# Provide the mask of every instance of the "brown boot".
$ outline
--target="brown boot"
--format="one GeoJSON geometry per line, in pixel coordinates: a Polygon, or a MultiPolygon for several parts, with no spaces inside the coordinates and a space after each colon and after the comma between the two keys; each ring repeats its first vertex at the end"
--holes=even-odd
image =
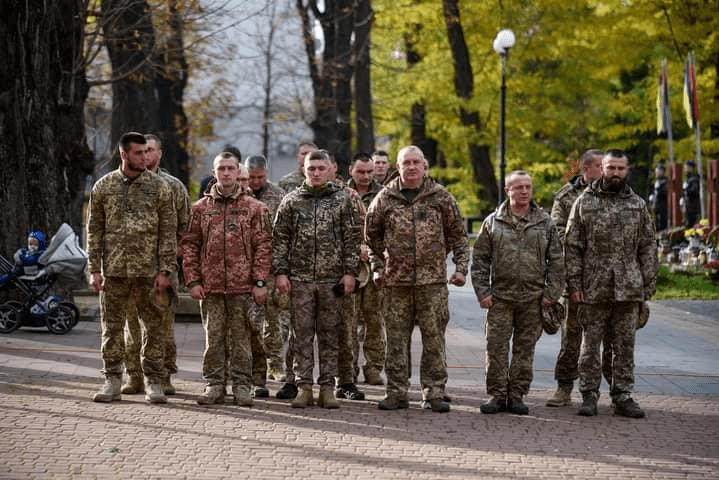
{"type": "Polygon", "coordinates": [[[559,407],[571,405],[571,392],[573,388],[573,383],[559,383],[556,391],[552,397],[546,402],[546,406],[553,407],[559,407]]]}
{"type": "Polygon", "coordinates": [[[144,380],[143,376],[133,376],[135,375],[129,377],[127,383],[123,384],[121,389],[121,393],[126,394],[133,394],[144,393],[144,380]]]}
{"type": "Polygon", "coordinates": [[[109,402],[121,400],[121,376],[113,375],[107,375],[102,389],[93,396],[93,402],[109,402]]]}
{"type": "Polygon", "coordinates": [[[292,408],[305,408],[314,404],[312,385],[302,384],[298,394],[291,403],[292,408]]]}
{"type": "Polygon", "coordinates": [[[325,408],[330,409],[336,409],[340,407],[339,402],[336,400],[333,387],[330,385],[322,385],[320,388],[320,392],[318,401],[318,405],[325,408]]]}
{"type": "Polygon", "coordinates": [[[167,395],[175,395],[176,391],[175,387],[171,384],[171,374],[162,375],[160,384],[164,394],[167,395]]]}

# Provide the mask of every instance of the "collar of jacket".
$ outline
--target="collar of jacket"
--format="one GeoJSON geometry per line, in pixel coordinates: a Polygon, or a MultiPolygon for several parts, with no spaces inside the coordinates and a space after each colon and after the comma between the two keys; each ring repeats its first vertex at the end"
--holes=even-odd
{"type": "MultiPolygon", "coordinates": [[[[527,215],[524,217],[528,225],[532,225],[544,221],[545,217],[544,213],[534,200],[531,199],[527,215]]],[[[512,216],[513,216],[509,208],[509,201],[507,198],[497,209],[495,218],[505,223],[511,223],[512,216]]]]}
{"type": "Polygon", "coordinates": [[[322,197],[331,195],[343,188],[342,187],[333,182],[328,180],[319,187],[313,187],[306,182],[304,182],[298,187],[300,195],[304,196],[315,197],[322,197]]]}
{"type": "Polygon", "coordinates": [[[206,196],[210,196],[215,202],[223,202],[232,201],[236,199],[240,196],[247,193],[238,184],[236,191],[229,195],[222,195],[219,191],[219,183],[215,183],[206,194],[206,196]]]}
{"type": "Polygon", "coordinates": [[[130,177],[125,174],[122,169],[121,165],[118,170],[124,183],[131,183],[140,182],[140,183],[144,182],[147,177],[154,174],[147,169],[143,170],[140,174],[134,177],[130,177]]]}
{"type": "Polygon", "coordinates": [[[581,190],[585,189],[588,184],[584,181],[582,173],[572,178],[569,182],[575,190],[581,190]]]}
{"type": "Polygon", "coordinates": [[[627,183],[622,190],[618,192],[613,192],[602,188],[602,177],[600,179],[593,181],[590,186],[589,191],[597,196],[615,196],[623,198],[629,197],[632,195],[633,191],[627,183]]]}
{"type": "MultiPolygon", "coordinates": [[[[433,194],[441,188],[437,182],[426,176],[418,188],[418,193],[411,203],[415,203],[419,199],[425,196],[433,194]]],[[[399,176],[390,181],[385,187],[388,191],[388,193],[406,202],[407,201],[401,192],[402,188],[401,182],[399,176]]]]}

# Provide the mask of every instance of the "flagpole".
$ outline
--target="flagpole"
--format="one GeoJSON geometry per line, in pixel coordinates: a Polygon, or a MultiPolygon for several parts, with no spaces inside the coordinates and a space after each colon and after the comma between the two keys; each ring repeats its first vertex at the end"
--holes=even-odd
{"type": "Polygon", "coordinates": [[[698,119],[695,123],[695,144],[697,171],[699,178],[699,191],[701,219],[705,219],[704,185],[702,161],[701,156],[701,135],[699,122],[698,119]]]}

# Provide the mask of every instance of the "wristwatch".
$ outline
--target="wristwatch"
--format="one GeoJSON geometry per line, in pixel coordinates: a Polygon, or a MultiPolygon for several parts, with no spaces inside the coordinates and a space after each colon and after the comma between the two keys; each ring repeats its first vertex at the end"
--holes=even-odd
{"type": "Polygon", "coordinates": [[[263,288],[266,286],[266,282],[263,280],[255,280],[255,286],[258,288],[263,288]]]}

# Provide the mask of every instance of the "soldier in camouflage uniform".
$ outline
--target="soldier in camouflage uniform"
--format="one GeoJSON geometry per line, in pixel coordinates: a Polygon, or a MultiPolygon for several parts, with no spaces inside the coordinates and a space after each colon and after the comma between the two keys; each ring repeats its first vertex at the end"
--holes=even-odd
{"type": "Polygon", "coordinates": [[[522,398],[528,393],[532,378],[535,346],[542,332],[542,309],[559,300],[565,280],[561,245],[554,222],[532,199],[532,180],[526,172],[518,170],[508,174],[505,190],[507,198],[483,223],[474,246],[472,269],[472,283],[481,307],[488,309],[486,325],[487,348],[486,383],[488,394],[493,398],[479,407],[482,413],[491,414],[507,410],[518,415],[527,415],[528,409],[522,398]],[[510,342],[512,355],[509,362],[510,342]]]}
{"type": "Polygon", "coordinates": [[[203,357],[203,377],[206,382],[205,392],[197,399],[199,404],[215,404],[224,400],[226,378],[231,379],[235,405],[252,406],[253,402],[250,392],[252,373],[251,337],[252,331],[250,312],[252,303],[263,304],[267,298],[266,280],[269,276],[272,244],[269,211],[265,205],[252,197],[239,183],[240,168],[239,159],[229,152],[224,152],[214,159],[214,171],[217,182],[204,197],[193,205],[190,227],[181,242],[185,280],[192,297],[200,301],[202,319],[206,334],[206,347],[203,357]],[[229,374],[226,373],[229,355],[229,374]]]}
{"type": "MultiPolygon", "coordinates": [[[[267,280],[268,298],[264,305],[258,305],[256,314],[260,317],[258,324],[262,326],[262,343],[264,347],[265,358],[268,378],[279,380],[284,374],[283,361],[281,357],[282,347],[288,336],[289,318],[289,297],[285,294],[280,294],[275,290],[274,279],[271,275],[267,280]]],[[[249,186],[254,197],[266,205],[270,212],[270,216],[273,220],[277,210],[285,194],[284,190],[267,180],[267,161],[264,156],[258,155],[248,157],[245,162],[249,177],[249,186]]],[[[259,390],[255,387],[255,396],[266,396],[257,394],[259,390]]]]}
{"type": "Polygon", "coordinates": [[[328,408],[338,408],[339,404],[334,396],[333,386],[338,370],[338,336],[342,318],[342,297],[352,295],[358,270],[360,239],[360,219],[347,192],[329,179],[331,169],[329,156],[324,151],[315,151],[307,155],[305,162],[305,182],[286,196],[280,205],[275,219],[273,231],[273,260],[272,264],[276,287],[279,293],[290,293],[292,327],[295,333],[294,354],[294,373],[300,392],[291,404],[296,408],[304,408],[314,403],[313,395],[314,341],[316,336],[318,345],[320,373],[318,380],[320,387],[319,405],[328,408]]]}
{"type": "Polygon", "coordinates": [[[177,215],[172,200],[172,192],[166,182],[146,168],[147,142],[142,134],[132,132],[122,135],[119,144],[121,163],[120,168],[104,176],[94,184],[90,199],[87,226],[88,268],[91,274],[91,288],[100,293],[102,337],[102,354],[104,366],[105,384],[92,400],[100,402],[110,402],[121,398],[122,373],[125,350],[123,331],[128,303],[134,302],[146,335],[141,352],[141,364],[145,379],[146,400],[151,403],[165,403],[166,399],[160,384],[163,373],[164,341],[162,326],[162,312],[151,298],[163,295],[171,285],[171,277],[176,269],[176,251],[177,215]]]}
{"type": "Polygon", "coordinates": [[[456,201],[445,188],[425,176],[426,161],[421,150],[415,146],[406,146],[398,152],[397,163],[399,176],[380,191],[370,205],[365,224],[365,239],[370,249],[370,257],[375,285],[385,287],[387,349],[385,367],[387,378],[386,396],[377,406],[383,410],[408,408],[407,394],[411,369],[409,361],[409,346],[414,325],[419,325],[423,345],[420,370],[423,400],[436,412],[448,412],[450,407],[442,398],[447,378],[444,332],[449,316],[446,258],[451,250],[454,254],[457,268],[448,282],[460,286],[464,284],[469,260],[465,229],[456,201]]]}
{"type": "Polygon", "coordinates": [[[288,193],[289,193],[299,186],[305,181],[304,168],[305,156],[312,151],[317,150],[317,146],[313,143],[309,141],[301,141],[296,148],[296,157],[298,164],[298,169],[282,177],[278,183],[278,186],[288,193]]]}
{"type": "Polygon", "coordinates": [[[602,178],[594,182],[581,194],[572,207],[565,235],[567,282],[571,300],[580,303],[577,316],[584,330],[582,349],[579,362],[580,388],[584,401],[578,412],[582,416],[596,416],[601,378],[600,344],[609,331],[613,353],[611,395],[616,414],[638,418],[645,414],[631,396],[634,384],[634,345],[640,305],[655,293],[658,267],[654,224],[644,200],[634,193],[626,183],[628,160],[623,151],[610,149],[602,160],[602,178]]]}
{"type": "MultiPolygon", "coordinates": [[[[359,292],[357,296],[358,308],[358,324],[360,331],[358,335],[361,342],[365,361],[363,372],[365,380],[369,385],[380,385],[384,384],[380,374],[384,368],[386,348],[383,313],[383,290],[370,280],[359,292]]],[[[358,192],[365,209],[369,207],[371,202],[383,187],[374,178],[373,174],[374,168],[372,158],[366,154],[356,154],[351,167],[351,177],[348,186],[358,192]]],[[[369,247],[363,242],[360,254],[360,260],[366,264],[371,276],[371,270],[369,266],[369,247]]],[[[359,357],[359,348],[355,352],[355,356],[359,357]]]]}
{"type": "MultiPolygon", "coordinates": [[[[578,362],[582,337],[582,330],[576,318],[577,307],[576,303],[569,301],[567,289],[563,295],[567,307],[565,319],[561,329],[561,345],[555,368],[555,378],[558,383],[557,392],[547,401],[546,406],[559,407],[571,404],[571,393],[575,379],[578,378],[578,362]]],[[[582,173],[573,178],[555,193],[551,216],[557,227],[560,240],[564,244],[565,229],[572,205],[589,183],[601,177],[601,162],[605,152],[599,150],[591,149],[585,152],[581,158],[582,173]]]]}
{"type": "MultiPolygon", "coordinates": [[[[159,166],[162,156],[162,145],[160,140],[157,136],[150,134],[144,134],[147,141],[147,161],[146,168],[159,176],[168,183],[172,191],[172,199],[177,218],[177,233],[176,237],[178,245],[182,234],[186,231],[189,224],[190,214],[190,202],[187,190],[181,181],[159,166]]],[[[161,380],[161,387],[166,395],[175,395],[175,389],[171,382],[171,375],[177,373],[176,354],[176,347],[174,335],[175,312],[172,306],[171,297],[177,298],[178,282],[178,276],[175,272],[171,278],[172,288],[167,290],[158,304],[162,311],[164,339],[165,339],[163,373],[161,380]]],[[[125,364],[128,381],[122,387],[122,393],[129,394],[144,392],[143,377],[140,359],[140,353],[142,342],[142,333],[135,306],[132,302],[128,307],[127,320],[125,334],[125,345],[126,353],[125,364]]]]}

